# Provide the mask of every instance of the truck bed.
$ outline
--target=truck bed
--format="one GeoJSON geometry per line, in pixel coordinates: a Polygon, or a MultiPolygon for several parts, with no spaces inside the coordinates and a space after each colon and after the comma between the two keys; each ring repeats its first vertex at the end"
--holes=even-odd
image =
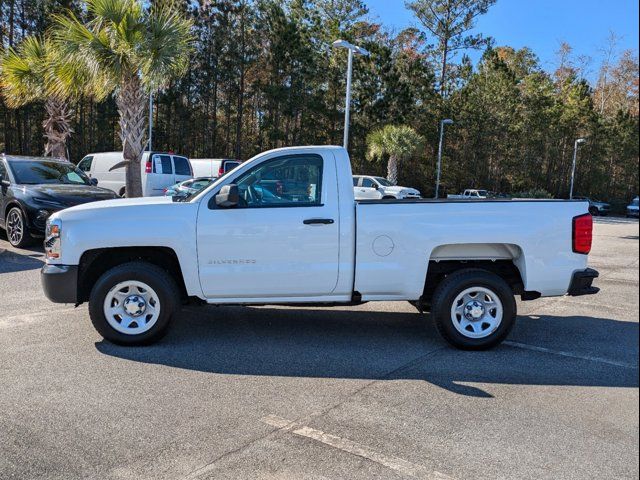
{"type": "Polygon", "coordinates": [[[363,300],[420,298],[429,265],[452,257],[466,261],[482,260],[486,261],[511,260],[520,271],[525,289],[546,296],[562,295],[567,292],[573,272],[587,267],[587,256],[572,252],[572,226],[574,217],[588,212],[588,203],[583,201],[524,199],[520,200],[504,199],[479,200],[418,199],[414,200],[365,200],[356,202],[356,267],[355,290],[362,295],[363,300]]]}

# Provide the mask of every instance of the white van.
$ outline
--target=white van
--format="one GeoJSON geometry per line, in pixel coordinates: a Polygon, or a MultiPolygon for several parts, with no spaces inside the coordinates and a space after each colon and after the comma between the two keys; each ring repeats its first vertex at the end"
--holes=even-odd
{"type": "Polygon", "coordinates": [[[195,178],[196,177],[203,177],[216,178],[220,177],[229,171],[241,164],[241,161],[229,159],[190,159],[195,178]]]}
{"type": "MultiPolygon", "coordinates": [[[[166,188],[178,182],[193,178],[193,171],[188,158],[171,153],[159,152],[144,152],[141,161],[142,187],[144,196],[162,196],[166,188]]],[[[101,153],[93,153],[86,156],[78,163],[78,168],[83,171],[91,178],[97,179],[100,186],[112,190],[121,196],[125,196],[125,166],[120,164],[124,161],[122,152],[105,152],[101,153]]]]}

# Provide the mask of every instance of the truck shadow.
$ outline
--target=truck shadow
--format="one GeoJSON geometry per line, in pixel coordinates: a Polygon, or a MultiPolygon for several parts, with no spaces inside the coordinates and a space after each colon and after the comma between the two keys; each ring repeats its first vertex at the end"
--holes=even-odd
{"type": "Polygon", "coordinates": [[[638,324],[593,317],[521,317],[510,339],[519,342],[589,356],[592,348],[599,348],[597,357],[627,364],[622,366],[528,350],[506,345],[484,352],[466,352],[455,350],[442,341],[430,323],[425,327],[422,316],[413,313],[334,309],[297,309],[234,307],[205,307],[183,311],[166,338],[158,344],[148,347],[120,347],[104,341],[96,343],[96,348],[104,354],[128,360],[217,374],[265,376],[335,378],[381,380],[422,380],[461,395],[491,398],[490,384],[596,386],[638,388],[638,324]],[[553,344],[559,340],[565,345],[553,344]]]}
{"type": "Polygon", "coordinates": [[[42,255],[41,253],[26,254],[22,254],[11,251],[5,250],[0,246],[0,274],[5,273],[11,273],[37,269],[41,268],[44,263],[41,259],[42,255]]]}

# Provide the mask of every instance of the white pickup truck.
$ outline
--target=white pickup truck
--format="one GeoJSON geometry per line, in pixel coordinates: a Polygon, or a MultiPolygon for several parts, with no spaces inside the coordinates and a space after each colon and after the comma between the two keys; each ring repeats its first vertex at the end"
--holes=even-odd
{"type": "Polygon", "coordinates": [[[447,199],[460,199],[477,200],[481,200],[489,198],[489,193],[487,190],[467,189],[460,195],[451,194],[447,195],[447,199]]]}
{"type": "Polygon", "coordinates": [[[592,221],[586,201],[492,201],[376,200],[355,202],[349,156],[341,147],[298,147],[270,151],[252,158],[190,198],[174,201],[170,198],[119,199],[78,206],[54,214],[48,222],[45,246],[47,259],[40,275],[45,293],[53,302],[78,304],[88,301],[91,320],[102,337],[119,344],[148,344],[162,337],[183,301],[213,304],[300,304],[351,305],[371,301],[410,301],[420,312],[429,311],[443,337],[458,348],[481,349],[496,345],[508,335],[516,318],[515,294],[527,301],[542,296],[581,295],[597,293],[591,282],[599,273],[586,267],[592,239],[592,221]]]}

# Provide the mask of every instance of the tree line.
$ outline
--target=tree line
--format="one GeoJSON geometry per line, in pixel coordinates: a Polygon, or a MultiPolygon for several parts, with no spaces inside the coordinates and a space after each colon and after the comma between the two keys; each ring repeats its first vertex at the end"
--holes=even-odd
{"type": "MultiPolygon", "coordinates": [[[[156,0],[139,4],[144,8],[172,8],[190,23],[191,49],[179,76],[148,84],[154,95],[153,149],[178,151],[191,157],[246,159],[265,149],[304,144],[341,144],[344,112],[346,52],[330,48],[333,41],[342,38],[366,48],[372,55],[354,59],[350,151],[354,172],[386,175],[389,157],[394,156],[393,174],[400,183],[419,188],[426,197],[434,193],[440,119],[454,119],[445,134],[441,191],[450,194],[466,188],[483,188],[499,192],[566,197],[568,193],[574,142],[579,136],[588,139],[577,154],[576,193],[622,202],[638,193],[638,52],[618,50],[613,36],[591,64],[574,55],[569,45],[560,45],[555,67],[545,68],[532,50],[497,45],[488,35],[474,33],[475,19],[489,11],[495,0],[418,0],[406,3],[415,14],[417,27],[395,31],[370,18],[365,0],[156,0]],[[405,148],[411,155],[396,155],[382,148],[373,155],[370,140],[389,126],[411,126],[416,148],[405,148]],[[483,53],[475,66],[467,54],[473,48],[483,53]]],[[[86,152],[122,150],[117,86],[114,94],[100,95],[78,89],[69,105],[70,127],[66,148],[70,159],[77,162],[86,152]]],[[[0,0],[0,43],[2,50],[17,49],[29,36],[45,37],[58,16],[74,15],[88,25],[95,14],[80,0],[0,0]]],[[[18,106],[4,97],[0,101],[0,151],[14,154],[37,155],[44,154],[43,123],[48,102],[36,99],[18,106]]]]}

